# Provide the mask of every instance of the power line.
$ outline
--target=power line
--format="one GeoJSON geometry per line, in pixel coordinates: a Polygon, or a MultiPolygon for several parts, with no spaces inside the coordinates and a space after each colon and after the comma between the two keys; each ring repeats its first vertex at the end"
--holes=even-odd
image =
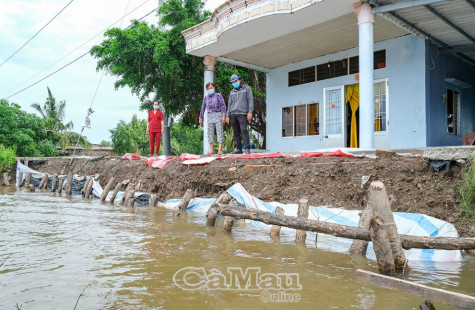
{"type": "Polygon", "coordinates": [[[123,18],[131,14],[151,0],[147,0],[129,12],[124,16],[120,18],[114,22],[106,28],[99,32],[94,36],[93,37],[65,55],[58,60],[53,63],[37,73],[33,75],[19,84],[13,87],[6,91],[5,90],[5,94],[9,93],[13,90],[19,87],[47,70],[76,51],[105,32],[109,29],[114,25],[120,21],[122,24],[123,18]]]}
{"type": "Polygon", "coordinates": [[[0,68],[1,67],[18,52],[25,46],[33,39],[46,27],[60,14],[75,0],[72,0],[64,7],[49,21],[38,31],[25,43],[10,56],[4,61],[0,64],[0,68]]]}
{"type": "MultiPolygon", "coordinates": [[[[48,75],[34,83],[11,95],[5,98],[6,99],[10,98],[26,90],[44,80],[55,74],[60,71],[77,61],[89,53],[89,51],[86,52],[70,62],[65,65],[57,70],[48,75]]],[[[159,8],[157,7],[139,19],[140,20],[144,19],[145,18],[154,12],[159,8]]],[[[131,25],[129,25],[129,26],[124,29],[126,29],[130,28],[131,25]]]]}

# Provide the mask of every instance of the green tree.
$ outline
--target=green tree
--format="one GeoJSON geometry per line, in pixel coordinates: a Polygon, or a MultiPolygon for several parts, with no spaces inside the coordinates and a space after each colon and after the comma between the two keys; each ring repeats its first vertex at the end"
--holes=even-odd
{"type": "Polygon", "coordinates": [[[139,120],[136,115],[133,115],[132,120],[128,123],[121,120],[116,126],[116,127],[110,130],[111,136],[112,146],[114,150],[115,154],[120,155],[127,153],[134,153],[144,155],[148,153],[148,136],[146,133],[147,122],[144,120],[139,120]]]}
{"type": "Polygon", "coordinates": [[[181,122],[172,128],[171,133],[171,147],[173,155],[179,155],[183,153],[199,154],[203,154],[203,131],[195,126],[189,126],[182,122],[181,122]]]}
{"type": "Polygon", "coordinates": [[[16,161],[15,151],[11,148],[7,148],[0,144],[0,173],[7,172],[9,172],[13,165],[16,161]]]}

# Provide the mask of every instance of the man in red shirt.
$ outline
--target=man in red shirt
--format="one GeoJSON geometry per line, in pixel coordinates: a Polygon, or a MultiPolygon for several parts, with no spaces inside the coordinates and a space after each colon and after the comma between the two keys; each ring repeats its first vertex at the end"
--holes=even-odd
{"type": "Polygon", "coordinates": [[[149,135],[150,154],[147,156],[158,156],[160,147],[161,133],[162,129],[164,126],[164,118],[163,114],[159,108],[159,104],[158,101],[154,101],[153,106],[153,110],[149,111],[148,116],[147,131],[146,131],[149,135]],[[154,152],[154,143],[156,143],[156,152],[154,152]]]}

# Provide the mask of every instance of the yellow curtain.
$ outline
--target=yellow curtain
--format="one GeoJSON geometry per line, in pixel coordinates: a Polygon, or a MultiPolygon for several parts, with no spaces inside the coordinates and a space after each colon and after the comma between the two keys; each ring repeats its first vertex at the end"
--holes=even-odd
{"type": "Polygon", "coordinates": [[[380,113],[379,108],[380,110],[380,105],[377,103],[375,103],[375,132],[381,131],[381,124],[380,113]]]}
{"type": "Polygon", "coordinates": [[[346,95],[345,102],[349,104],[351,108],[352,114],[351,120],[350,141],[350,148],[358,148],[357,133],[357,126],[356,111],[359,106],[359,84],[350,85],[346,86],[346,95]]]}

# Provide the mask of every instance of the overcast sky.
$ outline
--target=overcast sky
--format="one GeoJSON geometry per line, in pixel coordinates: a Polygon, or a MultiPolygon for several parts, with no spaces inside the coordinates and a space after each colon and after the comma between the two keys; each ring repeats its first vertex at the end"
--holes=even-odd
{"type": "MultiPolygon", "coordinates": [[[[30,42],[7,62],[0,67],[0,98],[6,98],[61,68],[87,51],[94,45],[100,44],[103,39],[102,33],[110,26],[119,27],[125,11],[132,12],[123,19],[122,28],[128,27],[131,19],[138,19],[155,9],[158,5],[158,0],[75,0],[30,42]]],[[[66,100],[66,122],[73,121],[75,131],[80,132],[88,108],[92,105],[94,112],[90,117],[92,129],[85,128],[83,133],[92,143],[99,143],[103,140],[110,140],[110,131],[120,120],[129,121],[134,113],[144,119],[147,113],[139,111],[139,99],[132,95],[129,88],[114,89],[115,77],[105,74],[100,82],[102,72],[96,72],[96,59],[87,55],[66,68],[20,93],[8,98],[9,102],[18,103],[26,112],[35,113],[30,104],[35,103],[43,104],[47,96],[47,86],[51,89],[53,96],[58,100],[66,100]],[[93,97],[99,84],[99,89],[93,103],[93,97]]],[[[71,0],[0,0],[0,65],[61,10],[71,0]]],[[[211,11],[226,0],[208,0],[205,8],[211,11]]],[[[157,23],[157,17],[155,11],[144,20],[150,23],[157,23]]]]}

